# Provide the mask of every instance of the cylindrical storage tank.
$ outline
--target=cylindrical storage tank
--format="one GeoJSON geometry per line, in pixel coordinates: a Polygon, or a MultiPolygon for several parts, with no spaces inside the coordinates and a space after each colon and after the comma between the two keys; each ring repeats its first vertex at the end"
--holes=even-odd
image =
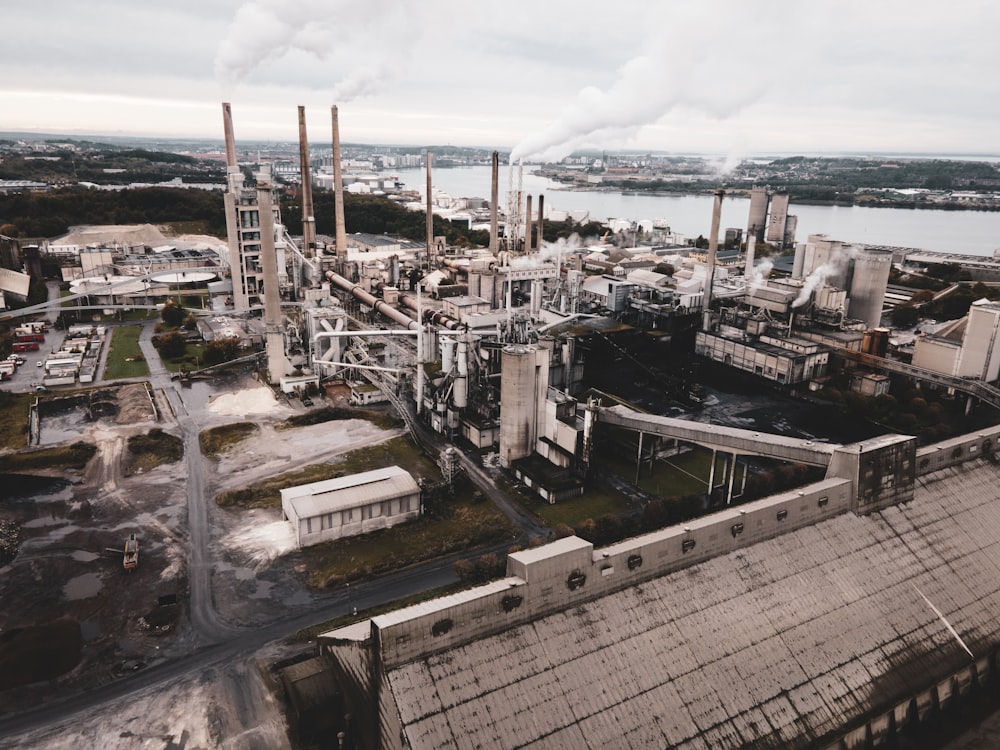
{"type": "Polygon", "coordinates": [[[454,362],[455,342],[452,336],[445,336],[440,338],[441,344],[441,352],[442,372],[446,373],[450,371],[454,362]]]}
{"type": "Polygon", "coordinates": [[[454,380],[453,399],[454,406],[458,409],[465,408],[468,404],[468,378],[465,376],[459,376],[454,380]]]}
{"type": "Polygon", "coordinates": [[[880,325],[885,294],[892,262],[892,251],[872,248],[865,248],[858,250],[853,260],[853,272],[850,285],[848,309],[848,317],[864,321],[870,327],[876,327],[880,325]]]}
{"type": "Polygon", "coordinates": [[[512,462],[530,455],[534,446],[536,413],[535,395],[536,389],[536,359],[533,347],[518,345],[508,345],[501,350],[501,399],[499,449],[501,466],[510,467],[512,462]]]}
{"type": "Polygon", "coordinates": [[[542,279],[534,279],[531,283],[530,314],[532,318],[539,318],[544,286],[542,279]]]}

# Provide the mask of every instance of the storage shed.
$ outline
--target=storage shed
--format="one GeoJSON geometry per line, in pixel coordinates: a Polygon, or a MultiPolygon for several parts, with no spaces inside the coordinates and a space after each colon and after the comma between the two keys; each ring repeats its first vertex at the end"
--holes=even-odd
{"type": "Polygon", "coordinates": [[[419,485],[409,473],[396,465],[363,473],[287,488],[280,491],[284,518],[293,524],[297,546],[301,547],[389,527],[418,516],[421,510],[419,485]]]}

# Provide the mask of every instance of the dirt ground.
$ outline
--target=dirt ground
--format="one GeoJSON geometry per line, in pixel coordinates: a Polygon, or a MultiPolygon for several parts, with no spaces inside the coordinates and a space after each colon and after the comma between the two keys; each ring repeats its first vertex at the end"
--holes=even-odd
{"type": "MultiPolygon", "coordinates": [[[[128,477],[123,471],[128,436],[157,427],[183,438],[219,424],[252,420],[261,432],[216,460],[203,459],[209,533],[208,561],[212,602],[218,621],[231,628],[259,626],[315,603],[319,595],[306,588],[302,559],[295,550],[291,529],[276,510],[221,509],[210,500],[218,493],[396,436],[363,420],[343,420],[277,432],[275,424],[303,409],[275,398],[270,389],[247,377],[211,384],[199,383],[170,395],[155,392],[162,419],[156,422],[143,385],[124,386],[117,391],[118,411],[90,422],[80,408],[43,417],[41,428],[42,445],[83,440],[99,448],[84,472],[61,473],[40,479],[5,478],[0,489],[0,518],[18,522],[22,537],[19,553],[0,573],[0,668],[30,647],[38,650],[32,668],[54,651],[79,662],[67,673],[18,685],[31,677],[15,670],[6,679],[18,686],[0,685],[0,719],[49,701],[114,681],[118,676],[182,657],[206,641],[192,624],[188,603],[190,589],[187,462],[168,464],[128,477]],[[79,625],[81,643],[37,643],[38,628],[67,619],[79,625]],[[138,569],[124,571],[121,550],[131,532],[140,540],[138,569]]],[[[112,712],[50,724],[45,729],[2,739],[4,747],[80,747],[128,748],[287,747],[283,718],[259,674],[268,653],[253,658],[182,675],[165,687],[136,692],[112,712]],[[243,740],[232,741],[236,728],[243,740]]]]}

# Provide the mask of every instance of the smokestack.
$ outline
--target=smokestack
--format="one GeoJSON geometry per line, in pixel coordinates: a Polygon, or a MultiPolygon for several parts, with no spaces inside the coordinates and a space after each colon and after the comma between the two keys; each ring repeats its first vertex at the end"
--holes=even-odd
{"type": "Polygon", "coordinates": [[[347,258],[346,235],[346,227],[345,223],[341,163],[341,151],[338,107],[334,104],[331,108],[332,119],[333,161],[335,208],[335,241],[337,258],[345,262],[347,258]]]}
{"type": "Polygon", "coordinates": [[[426,230],[427,254],[428,268],[429,264],[433,245],[433,212],[432,189],[432,153],[429,149],[426,154],[426,230]]]}
{"type": "Polygon", "coordinates": [[[544,195],[540,193],[538,203],[538,212],[537,235],[537,241],[536,245],[538,250],[541,251],[543,244],[543,233],[544,211],[544,195]]]}
{"type": "Polygon", "coordinates": [[[301,190],[302,194],[303,254],[306,258],[313,258],[316,246],[315,223],[314,215],[311,176],[305,116],[305,107],[300,105],[298,110],[301,190]]]}
{"type": "Polygon", "coordinates": [[[226,152],[227,167],[234,168],[238,167],[235,145],[231,107],[230,103],[224,102],[222,105],[224,121],[224,133],[226,152]]]}
{"type": "Polygon", "coordinates": [[[490,252],[495,255],[498,251],[498,174],[499,168],[498,151],[493,151],[492,156],[491,196],[490,205],[490,252]]]}
{"type": "Polygon", "coordinates": [[[532,240],[533,242],[532,232],[533,228],[532,223],[532,197],[529,193],[526,197],[526,221],[524,237],[525,242],[524,247],[525,252],[531,253],[532,248],[532,240]]]}
{"type": "Polygon", "coordinates": [[[746,259],[744,275],[746,279],[750,279],[753,273],[753,269],[755,260],[755,254],[756,238],[752,235],[748,233],[746,244],[746,259]]]}
{"type": "Polygon", "coordinates": [[[264,315],[269,377],[272,384],[277,384],[285,374],[284,346],[281,320],[280,301],[273,207],[272,184],[269,165],[264,165],[258,174],[257,183],[259,220],[261,237],[260,261],[263,273],[264,299],[264,315]]]}
{"type": "Polygon", "coordinates": [[[709,242],[708,258],[704,296],[704,303],[703,330],[708,330],[710,326],[710,306],[711,302],[719,234],[720,229],[722,200],[724,196],[724,190],[718,190],[715,194],[711,231],[709,242]]]}

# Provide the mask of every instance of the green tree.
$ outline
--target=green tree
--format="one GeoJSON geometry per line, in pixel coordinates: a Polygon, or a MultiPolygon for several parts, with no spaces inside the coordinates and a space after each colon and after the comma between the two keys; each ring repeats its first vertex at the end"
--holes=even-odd
{"type": "Polygon", "coordinates": [[[206,365],[214,365],[234,359],[238,354],[240,347],[239,339],[235,337],[228,337],[207,342],[204,349],[203,360],[206,365]]]}
{"type": "Polygon", "coordinates": [[[186,315],[184,309],[173,300],[168,300],[161,310],[161,319],[165,325],[171,328],[178,328],[183,322],[186,315]]]}
{"type": "Polygon", "coordinates": [[[183,356],[186,351],[186,337],[182,334],[178,332],[171,332],[158,336],[154,336],[153,343],[162,358],[169,359],[176,359],[183,356]]]}

